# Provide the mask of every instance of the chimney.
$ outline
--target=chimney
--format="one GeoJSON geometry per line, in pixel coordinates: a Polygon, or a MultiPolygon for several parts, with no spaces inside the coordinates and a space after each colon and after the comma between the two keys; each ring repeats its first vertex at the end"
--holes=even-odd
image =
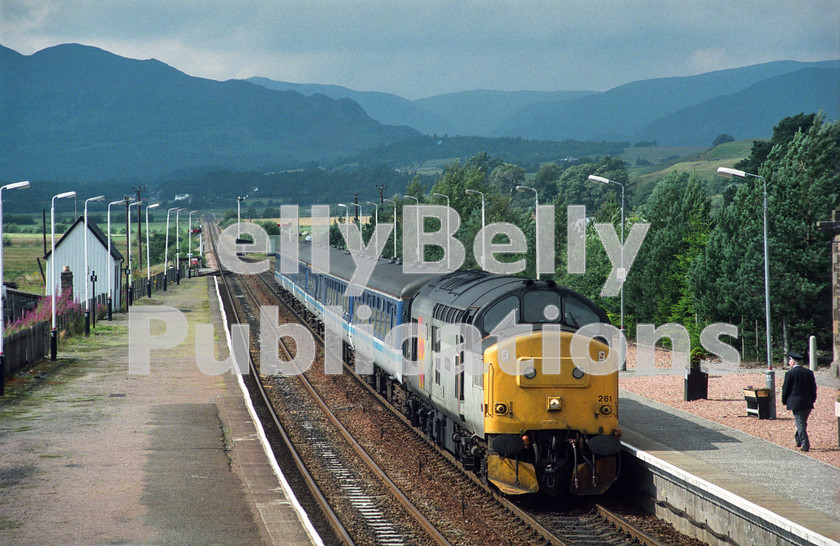
{"type": "Polygon", "coordinates": [[[73,291],[73,273],[68,266],[64,265],[62,269],[60,276],[61,288],[61,294],[63,295],[67,289],[68,290],[71,298],[73,291]]]}

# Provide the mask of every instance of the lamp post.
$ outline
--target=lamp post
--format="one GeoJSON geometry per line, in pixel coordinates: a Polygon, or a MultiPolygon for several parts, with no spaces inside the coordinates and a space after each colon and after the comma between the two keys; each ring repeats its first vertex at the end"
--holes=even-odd
{"type": "Polygon", "coordinates": [[[176,283],[180,286],[180,241],[179,222],[179,218],[180,212],[188,210],[185,208],[180,208],[176,210],[176,257],[175,261],[176,267],[176,283]]]}
{"type": "Polygon", "coordinates": [[[388,202],[394,205],[394,232],[393,234],[394,238],[394,248],[393,257],[395,261],[397,258],[397,205],[395,200],[389,199],[383,199],[384,202],[388,202]]]}
{"type": "Polygon", "coordinates": [[[768,205],[767,182],[764,177],[733,168],[719,167],[716,172],[724,177],[753,178],[761,180],[763,184],[763,241],[764,263],[765,309],[765,327],[767,368],[766,373],[766,387],[772,391],[769,402],[769,419],[776,419],[775,390],[775,373],[772,367],[771,340],[770,290],[769,283],[769,257],[768,234],[768,205]]]}
{"type": "Polygon", "coordinates": [[[485,224],[485,198],[483,193],[476,190],[468,189],[464,192],[469,195],[479,195],[481,198],[481,219],[482,241],[482,258],[480,266],[485,270],[486,256],[486,233],[484,232],[485,224]]]}
{"type": "MultiPolygon", "coordinates": [[[[624,294],[623,287],[626,277],[626,273],[624,265],[625,223],[625,188],[624,184],[596,175],[589,175],[587,180],[595,182],[607,184],[615,184],[621,187],[621,257],[620,269],[617,273],[618,280],[620,284],[620,329],[624,332],[624,294]]],[[[621,369],[626,369],[625,364],[621,369]]]]}
{"type": "Polygon", "coordinates": [[[347,247],[347,238],[349,235],[348,227],[349,223],[349,207],[343,203],[339,203],[337,206],[345,209],[345,221],[344,226],[345,226],[343,235],[345,239],[345,247],[347,247]]]}
{"type": "MultiPolygon", "coordinates": [[[[111,237],[111,205],[125,204],[125,199],[122,199],[109,203],[107,209],[107,223],[108,255],[108,261],[111,257],[112,244],[111,237]]],[[[112,321],[112,307],[113,285],[113,270],[109,265],[109,270],[107,275],[108,279],[108,292],[107,296],[108,308],[107,312],[109,321],[112,321]]],[[[128,199],[134,200],[133,196],[128,199]]]]}
{"type": "MultiPolygon", "coordinates": [[[[132,276],[133,274],[132,267],[131,244],[130,235],[130,224],[127,233],[127,248],[129,249],[128,266],[126,271],[128,296],[127,295],[128,305],[133,304],[133,299],[134,293],[133,289],[132,276]]],[[[138,206],[142,204],[142,201],[136,201],[128,205],[128,215],[130,218],[130,206],[138,206]]],[[[138,232],[138,239],[140,235],[138,232]]]]}
{"type": "Polygon", "coordinates": [[[76,191],[71,191],[58,194],[53,196],[51,202],[51,255],[52,259],[51,268],[51,299],[52,314],[51,327],[51,337],[50,341],[51,349],[51,361],[55,361],[57,356],[57,342],[55,296],[56,287],[55,268],[55,199],[76,197],[76,191]]]}
{"type": "Polygon", "coordinates": [[[378,224],[378,208],[379,204],[370,201],[366,202],[374,207],[375,217],[374,237],[375,245],[375,253],[378,248],[378,237],[376,231],[378,224]]]}
{"type": "Polygon", "coordinates": [[[192,211],[189,213],[188,232],[188,278],[190,278],[192,269],[191,266],[192,250],[191,252],[192,232],[192,215],[199,211],[192,211]]]}
{"type": "Polygon", "coordinates": [[[246,196],[238,196],[237,199],[237,244],[241,234],[240,231],[241,216],[240,213],[240,206],[241,202],[247,198],[247,194],[246,196]]]}
{"type": "Polygon", "coordinates": [[[21,189],[29,188],[30,184],[28,180],[4,185],[0,189],[0,396],[4,396],[5,376],[5,361],[3,341],[5,321],[5,308],[4,304],[5,294],[5,286],[3,283],[3,241],[2,237],[3,233],[2,194],[2,190],[21,189]]]}
{"type": "Polygon", "coordinates": [[[147,297],[151,298],[152,289],[151,291],[150,261],[149,238],[149,210],[155,208],[159,207],[160,203],[156,203],[151,205],[147,206],[146,213],[146,230],[147,270],[147,297]]]}
{"type": "Polygon", "coordinates": [[[519,192],[523,192],[532,191],[535,196],[535,279],[539,280],[539,266],[540,262],[539,258],[540,254],[540,240],[539,231],[538,212],[539,208],[538,193],[535,188],[526,186],[518,185],[515,189],[519,192]]]}
{"type": "Polygon", "coordinates": [[[169,216],[172,211],[178,210],[178,207],[173,207],[168,209],[167,214],[166,226],[165,245],[164,276],[164,285],[163,290],[167,292],[168,274],[168,252],[169,230],[169,216]]]}
{"type": "Polygon", "coordinates": [[[413,199],[417,207],[416,222],[416,230],[417,250],[417,254],[418,264],[422,261],[420,239],[420,232],[421,234],[420,224],[419,198],[408,195],[403,196],[407,199],[413,199]]]}
{"type": "Polygon", "coordinates": [[[449,269],[449,264],[451,259],[450,248],[450,217],[449,213],[450,207],[450,200],[449,196],[444,194],[438,193],[433,193],[433,197],[446,198],[447,208],[446,230],[447,232],[447,264],[446,268],[449,269]]]}
{"type": "Polygon", "coordinates": [[[88,203],[92,201],[94,202],[104,200],[104,196],[100,195],[85,200],[84,207],[84,239],[85,269],[84,273],[85,295],[84,315],[85,324],[84,328],[85,336],[89,338],[90,332],[90,299],[88,285],[90,273],[89,268],[88,245],[88,203]]]}

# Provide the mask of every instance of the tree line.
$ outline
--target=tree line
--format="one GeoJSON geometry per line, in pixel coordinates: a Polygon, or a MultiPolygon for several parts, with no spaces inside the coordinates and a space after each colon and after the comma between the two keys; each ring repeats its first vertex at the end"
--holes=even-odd
{"type": "MultiPolygon", "coordinates": [[[[425,203],[445,204],[435,193],[449,196],[450,204],[459,214],[462,222],[456,235],[468,248],[464,268],[478,267],[470,248],[481,226],[481,197],[465,193],[471,189],[485,194],[486,223],[511,222],[521,227],[530,243],[523,275],[534,277],[534,194],[515,192],[517,184],[536,188],[541,204],[555,204],[556,282],[577,290],[604,307],[615,324],[619,324],[619,297],[600,297],[601,288],[612,268],[594,227],[595,223],[612,223],[620,234],[621,208],[620,187],[587,181],[591,173],[626,185],[626,234],[637,221],[650,223],[650,229],[625,282],[625,322],[629,336],[635,336],[635,324],[681,323],[690,332],[693,347],[700,348],[699,334],[708,323],[723,322],[739,326],[739,339],[729,342],[740,349],[743,360],[764,360],[764,310],[763,183],[757,178],[735,179],[723,184],[719,179],[702,179],[687,173],[672,172],[656,181],[653,190],[638,198],[623,161],[606,157],[597,162],[567,166],[554,163],[543,163],[534,174],[481,152],[464,163],[452,162],[429,188],[417,176],[406,186],[405,194],[425,203]],[[586,205],[589,218],[586,239],[586,272],[578,275],[566,272],[566,206],[586,205]]],[[[807,352],[807,337],[816,334],[819,348],[831,347],[831,236],[817,227],[817,222],[830,219],[832,210],[840,209],[840,124],[826,122],[818,113],[782,119],[769,141],[756,142],[749,157],[735,166],[766,179],[768,198],[768,229],[773,358],[777,364],[789,350],[807,352]]],[[[387,204],[379,209],[379,222],[393,222],[393,206],[387,204]]],[[[331,242],[339,247],[344,244],[336,223],[332,226],[331,242]]],[[[432,260],[440,258],[442,250],[429,246],[424,259],[432,260]]],[[[366,241],[372,235],[373,221],[361,227],[366,241]]],[[[386,258],[394,253],[391,239],[384,248],[386,258]]],[[[397,205],[414,204],[414,199],[396,198],[397,205]]],[[[437,229],[436,220],[427,220],[426,230],[437,229]]],[[[398,254],[401,250],[402,234],[398,233],[398,254]]]]}

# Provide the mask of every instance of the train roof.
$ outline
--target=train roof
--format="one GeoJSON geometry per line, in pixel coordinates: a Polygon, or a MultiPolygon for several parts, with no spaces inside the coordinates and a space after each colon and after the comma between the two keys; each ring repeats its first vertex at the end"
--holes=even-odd
{"type": "Polygon", "coordinates": [[[502,276],[478,270],[465,270],[451,273],[431,281],[421,290],[421,295],[451,307],[466,309],[472,306],[480,306],[514,289],[523,287],[530,281],[525,277],[502,276]]]}
{"type": "MultiPolygon", "coordinates": [[[[443,275],[445,273],[437,270],[420,273],[404,273],[402,264],[392,262],[387,259],[381,258],[377,261],[366,287],[379,291],[400,299],[410,298],[424,285],[430,281],[443,275]]],[[[351,279],[356,269],[356,262],[350,252],[340,249],[329,247],[330,274],[347,282],[351,279]]],[[[299,260],[311,267],[312,243],[299,243],[299,260]]],[[[364,259],[371,260],[371,256],[362,255],[357,257],[360,261],[364,259]]]]}

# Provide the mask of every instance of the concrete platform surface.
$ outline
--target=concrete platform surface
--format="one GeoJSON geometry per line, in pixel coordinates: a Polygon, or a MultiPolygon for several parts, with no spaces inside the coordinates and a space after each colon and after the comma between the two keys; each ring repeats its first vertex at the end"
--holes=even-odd
{"type": "Polygon", "coordinates": [[[634,447],[723,489],[741,498],[833,541],[840,541],[840,469],[806,456],[800,452],[774,444],[739,431],[622,390],[620,394],[620,418],[624,441],[634,447]]]}
{"type": "Polygon", "coordinates": [[[136,303],[141,306],[166,305],[181,310],[191,326],[184,342],[178,347],[153,351],[149,375],[128,374],[128,323],[126,314],[115,315],[114,322],[99,321],[90,338],[71,338],[60,345],[58,362],[41,364],[25,379],[12,379],[6,397],[0,400],[0,544],[89,544],[112,543],[221,544],[309,544],[321,541],[286,492],[263,449],[236,376],[202,374],[194,362],[195,324],[214,324],[218,349],[227,355],[213,277],[192,279],[136,303]]]}

